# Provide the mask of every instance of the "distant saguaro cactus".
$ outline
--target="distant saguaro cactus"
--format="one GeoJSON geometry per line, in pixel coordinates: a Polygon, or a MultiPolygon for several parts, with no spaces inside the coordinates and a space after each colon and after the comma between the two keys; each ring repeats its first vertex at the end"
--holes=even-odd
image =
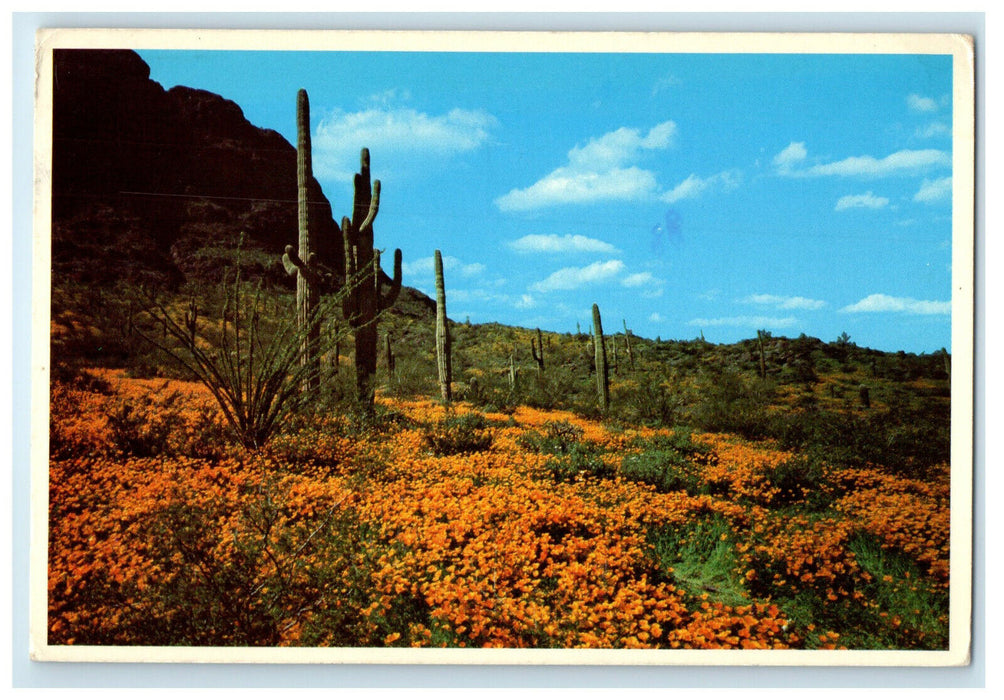
{"type": "Polygon", "coordinates": [[[437,249],[434,254],[435,258],[436,314],[436,342],[438,374],[442,398],[444,402],[452,402],[452,371],[451,342],[449,324],[446,309],[446,300],[442,258],[441,251],[437,249]]]}
{"type": "Polygon", "coordinates": [[[609,378],[606,360],[606,352],[600,312],[598,305],[594,303],[592,307],[596,374],[600,408],[604,413],[609,409],[609,378]]]}
{"type": "Polygon", "coordinates": [[[392,335],[390,331],[388,331],[385,337],[385,343],[386,359],[388,371],[388,376],[392,379],[394,378],[396,366],[396,360],[392,346],[392,335]]]}
{"type": "Polygon", "coordinates": [[[539,328],[536,329],[536,341],[531,337],[531,355],[537,364],[538,372],[538,377],[543,378],[545,368],[544,355],[544,349],[543,345],[542,334],[539,328]]]}
{"type": "Polygon", "coordinates": [[[306,375],[304,390],[317,389],[320,382],[320,359],[319,355],[320,323],[317,312],[320,296],[320,274],[316,253],[312,252],[309,219],[308,185],[312,177],[312,165],[309,120],[309,102],[306,90],[300,89],[297,95],[297,192],[298,214],[298,248],[287,244],[282,260],[286,273],[297,276],[297,288],[296,297],[297,319],[301,337],[301,363],[312,368],[306,375]]]}
{"type": "Polygon", "coordinates": [[[630,369],[634,371],[634,363],[633,350],[631,342],[632,332],[627,326],[625,318],[623,322],[625,334],[624,339],[626,352],[628,357],[630,369]]]}
{"type": "Polygon", "coordinates": [[[373,222],[379,210],[380,194],[380,181],[370,182],[370,154],[367,148],[361,150],[361,167],[354,180],[354,201],[352,218],[343,217],[342,230],[345,264],[345,279],[351,286],[345,295],[343,303],[343,316],[352,328],[355,345],[355,363],[358,400],[366,406],[372,406],[374,398],[374,378],[377,361],[377,316],[393,305],[401,289],[401,276],[402,258],[400,249],[395,250],[393,277],[386,292],[382,290],[384,283],[380,266],[380,251],[374,249],[373,222]]]}
{"type": "Polygon", "coordinates": [[[758,329],[757,332],[758,347],[759,353],[759,371],[761,378],[766,378],[767,374],[766,368],[765,351],[763,340],[764,332],[758,329]]]}
{"type": "Polygon", "coordinates": [[[199,309],[197,301],[194,297],[189,302],[188,309],[185,313],[184,318],[185,327],[189,335],[189,342],[194,346],[196,339],[198,324],[198,319],[199,309]]]}

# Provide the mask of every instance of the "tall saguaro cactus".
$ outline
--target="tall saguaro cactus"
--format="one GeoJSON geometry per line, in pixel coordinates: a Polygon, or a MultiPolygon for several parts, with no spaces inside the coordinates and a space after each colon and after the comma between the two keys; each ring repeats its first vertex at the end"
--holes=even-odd
{"type": "Polygon", "coordinates": [[[539,328],[536,328],[536,341],[531,337],[531,354],[537,365],[538,373],[538,378],[543,378],[545,368],[544,355],[544,349],[543,345],[542,334],[539,328]]]}
{"type": "Polygon", "coordinates": [[[307,375],[304,388],[308,390],[317,389],[320,381],[320,359],[319,355],[320,325],[317,312],[320,296],[320,272],[317,268],[317,256],[311,250],[308,192],[308,186],[312,176],[312,165],[309,120],[309,104],[307,92],[301,88],[297,95],[297,191],[298,213],[298,247],[286,246],[282,261],[288,274],[297,276],[296,306],[298,326],[301,338],[301,362],[313,368],[307,375]]]}
{"type": "Polygon", "coordinates": [[[435,252],[436,321],[436,345],[439,383],[443,400],[447,402],[452,401],[452,372],[451,341],[448,318],[446,311],[446,301],[442,255],[438,248],[435,252]]]}
{"type": "Polygon", "coordinates": [[[599,400],[601,411],[606,412],[609,406],[609,378],[606,357],[606,352],[600,312],[598,305],[594,303],[592,307],[596,374],[599,400]]]}
{"type": "Polygon", "coordinates": [[[401,289],[401,250],[395,250],[393,277],[386,292],[380,266],[380,252],[373,247],[374,241],[373,222],[379,210],[380,194],[380,180],[370,181],[370,156],[368,148],[363,148],[361,154],[361,167],[354,180],[354,200],[352,217],[343,217],[342,224],[346,284],[350,285],[343,299],[343,316],[353,329],[357,391],[360,402],[371,407],[374,397],[374,378],[377,362],[377,316],[393,305],[401,289]]]}
{"type": "Polygon", "coordinates": [[[626,325],[626,319],[623,319],[624,331],[625,331],[624,340],[626,352],[629,360],[630,369],[634,371],[634,360],[632,344],[631,342],[632,332],[626,325]]]}

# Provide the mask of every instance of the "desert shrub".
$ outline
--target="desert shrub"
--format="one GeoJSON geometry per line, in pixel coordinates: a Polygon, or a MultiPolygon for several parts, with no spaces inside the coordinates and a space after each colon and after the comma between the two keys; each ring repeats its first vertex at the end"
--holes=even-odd
{"type": "Polygon", "coordinates": [[[787,460],[765,473],[765,480],[769,486],[778,489],[772,499],[771,506],[785,506],[796,504],[810,510],[820,510],[826,508],[836,499],[830,479],[830,473],[818,456],[813,454],[799,454],[787,460]]]}
{"type": "Polygon", "coordinates": [[[750,439],[758,439],[766,436],[769,418],[769,406],[776,392],[775,384],[770,380],[746,377],[729,369],[708,372],[698,384],[695,403],[690,406],[687,412],[688,423],[710,432],[731,432],[750,439]]]}
{"type": "Polygon", "coordinates": [[[651,485],[661,492],[684,491],[691,495],[696,495],[702,492],[702,485],[699,469],[681,453],[674,450],[654,450],[635,454],[624,455],[619,474],[626,479],[651,485]]]}
{"type": "Polygon", "coordinates": [[[362,604],[351,605],[365,596],[366,577],[354,555],[364,533],[350,509],[334,506],[305,521],[289,517],[281,495],[266,484],[237,514],[237,527],[229,533],[217,526],[218,519],[230,515],[229,508],[220,501],[194,505],[180,495],[156,515],[147,527],[151,558],[163,573],[160,584],[143,596],[152,607],[148,614],[133,621],[131,633],[139,637],[132,643],[237,646],[278,646],[287,630],[305,623],[316,609],[324,610],[325,633],[336,635],[343,644],[359,643],[362,604]],[[343,598],[335,606],[326,598],[337,589],[343,598]]]}
{"type": "Polygon", "coordinates": [[[456,415],[449,415],[440,421],[428,424],[424,427],[423,436],[425,443],[435,454],[441,456],[489,450],[493,442],[494,436],[486,419],[481,414],[469,412],[456,415]]]}
{"type": "Polygon", "coordinates": [[[569,454],[578,447],[584,434],[583,429],[567,421],[545,421],[541,431],[530,430],[523,433],[519,439],[519,444],[526,449],[536,453],[564,455],[569,454]]]}

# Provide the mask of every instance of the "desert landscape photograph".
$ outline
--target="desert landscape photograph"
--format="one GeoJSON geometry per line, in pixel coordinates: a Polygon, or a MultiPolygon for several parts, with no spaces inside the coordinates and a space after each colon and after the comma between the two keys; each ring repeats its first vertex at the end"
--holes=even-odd
{"type": "Polygon", "coordinates": [[[589,650],[650,650],[669,663],[675,651],[956,652],[968,629],[970,425],[957,422],[971,398],[971,344],[972,231],[959,230],[961,158],[972,158],[972,137],[958,111],[959,44],[944,50],[679,50],[673,40],[590,52],[580,37],[571,50],[525,36],[514,51],[476,43],[416,49],[387,35],[380,48],[212,47],[52,47],[45,265],[48,402],[40,471],[44,617],[35,633],[42,651],[118,648],[589,650]]]}

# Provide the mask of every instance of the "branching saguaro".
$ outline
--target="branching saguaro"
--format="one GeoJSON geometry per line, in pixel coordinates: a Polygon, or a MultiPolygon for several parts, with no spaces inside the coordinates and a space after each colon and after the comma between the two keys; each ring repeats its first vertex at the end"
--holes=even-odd
{"type": "Polygon", "coordinates": [[[379,210],[380,194],[380,180],[375,180],[371,186],[369,149],[362,148],[360,172],[355,175],[354,200],[352,217],[343,217],[342,230],[345,264],[345,279],[354,281],[343,301],[343,316],[352,328],[355,344],[355,363],[358,400],[365,406],[372,406],[374,398],[374,380],[377,362],[377,321],[379,314],[394,305],[400,291],[402,258],[400,249],[395,250],[393,277],[386,289],[380,266],[380,251],[374,249],[373,223],[379,210]]]}
{"type": "Polygon", "coordinates": [[[595,352],[595,361],[599,402],[601,410],[605,413],[609,407],[609,379],[606,354],[605,343],[602,327],[600,311],[598,305],[594,303],[592,307],[593,321],[593,341],[595,352]]]}
{"type": "Polygon", "coordinates": [[[305,391],[318,389],[320,382],[320,357],[319,352],[320,330],[320,319],[316,313],[321,295],[321,272],[316,253],[311,250],[308,191],[308,187],[312,178],[312,162],[309,117],[309,102],[306,90],[300,89],[297,95],[297,190],[298,212],[298,246],[287,245],[282,259],[284,267],[288,274],[297,276],[296,304],[298,325],[302,336],[301,362],[312,369],[306,373],[305,391]]]}
{"type": "Polygon", "coordinates": [[[436,345],[439,382],[443,401],[448,403],[452,401],[452,372],[451,341],[449,325],[446,309],[446,299],[441,250],[436,249],[435,254],[436,319],[436,345]]]}

